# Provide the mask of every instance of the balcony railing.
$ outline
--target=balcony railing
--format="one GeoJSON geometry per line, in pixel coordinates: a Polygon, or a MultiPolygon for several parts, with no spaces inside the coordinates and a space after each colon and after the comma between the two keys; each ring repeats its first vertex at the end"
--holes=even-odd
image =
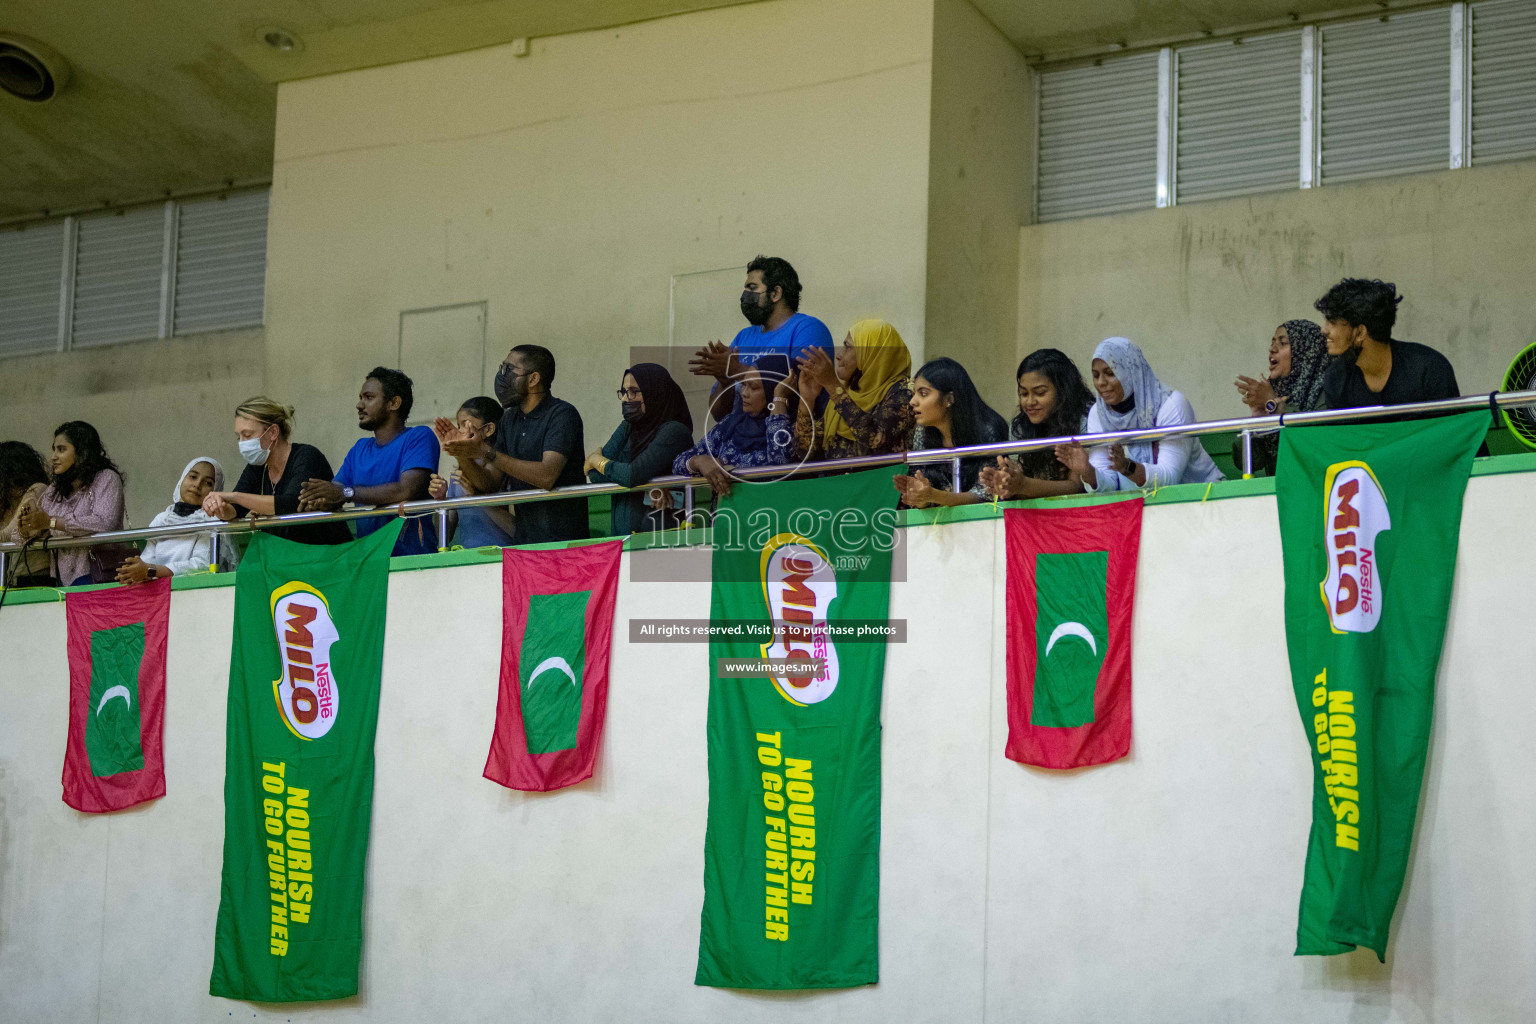
{"type": "MultiPolygon", "coordinates": [[[[1418,403],[1207,421],[1175,426],[978,445],[835,460],[731,470],[734,477],[746,481],[841,472],[882,466],[950,464],[953,488],[959,489],[961,459],[1016,454],[1075,441],[1089,447],[1231,433],[1242,434],[1244,476],[1252,475],[1252,435],[1293,426],[1370,421],[1383,418],[1487,409],[1536,406],[1536,390],[1521,390],[1418,403]]],[[[247,517],[221,523],[201,523],[100,533],[78,538],[50,538],[46,551],[214,532],[215,555],[219,536],[290,526],[343,521],[395,513],[408,515],[435,514],[440,549],[447,546],[447,511],[464,508],[512,505],[565,498],[613,495],[664,488],[685,488],[684,519],[692,520],[694,487],[708,486],[701,476],[663,476],[634,487],[611,484],[587,484],[551,490],[531,490],[407,502],[396,505],[263,517],[247,517]]],[[[6,556],[22,550],[18,544],[0,544],[0,581],[4,576],[6,556]]]]}

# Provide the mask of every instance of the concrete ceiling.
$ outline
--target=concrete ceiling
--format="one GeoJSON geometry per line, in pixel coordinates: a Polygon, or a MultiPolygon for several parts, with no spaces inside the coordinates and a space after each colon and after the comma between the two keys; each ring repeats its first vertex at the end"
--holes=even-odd
{"type": "Polygon", "coordinates": [[[145,4],[115,0],[0,0],[0,33],[25,35],[49,45],[68,60],[73,75],[67,88],[49,103],[31,104],[0,92],[0,220],[102,204],[138,201],[177,192],[263,178],[271,174],[277,82],[467,50],[532,37],[635,22],[744,0],[244,0],[154,0],[145,4]],[[299,37],[303,50],[281,54],[260,41],[261,32],[275,26],[299,37]]]}
{"type": "MultiPolygon", "coordinates": [[[[153,198],[165,194],[265,178],[271,171],[277,82],[467,50],[524,38],[616,25],[751,0],[242,0],[156,0],[147,4],[114,0],[2,0],[0,32],[30,36],[58,50],[71,64],[72,80],[58,98],[36,105],[0,93],[0,220],[153,198]],[[279,53],[260,40],[268,28],[284,29],[302,41],[300,50],[279,53]]],[[[1027,57],[1052,56],[1120,43],[1133,45],[1336,9],[1340,0],[973,0],[1027,57]]]]}

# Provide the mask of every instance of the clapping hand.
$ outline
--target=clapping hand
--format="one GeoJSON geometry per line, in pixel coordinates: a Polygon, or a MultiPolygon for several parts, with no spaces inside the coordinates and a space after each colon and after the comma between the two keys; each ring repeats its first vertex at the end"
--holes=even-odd
{"type": "Polygon", "coordinates": [[[904,503],[913,508],[929,507],[938,503],[934,500],[935,490],[922,470],[918,470],[911,475],[899,474],[892,478],[895,488],[902,494],[904,503]]]}
{"type": "Polygon", "coordinates": [[[1266,377],[1252,378],[1239,374],[1234,383],[1244,402],[1255,415],[1262,414],[1269,402],[1279,402],[1280,400],[1274,391],[1270,381],[1266,377]]]}
{"type": "Polygon", "coordinates": [[[428,497],[433,500],[442,500],[447,497],[448,487],[448,480],[434,473],[430,477],[428,487],[428,497]]]}
{"type": "Polygon", "coordinates": [[[1057,460],[1067,467],[1070,473],[1078,477],[1082,477],[1086,475],[1090,467],[1088,452],[1081,443],[1075,441],[1057,445],[1055,449],[1057,460]]]}
{"type": "Polygon", "coordinates": [[[474,437],[471,429],[467,426],[461,428],[447,418],[439,417],[433,422],[433,429],[444,452],[461,463],[467,460],[482,460],[489,457],[493,449],[486,440],[474,437]]]}
{"type": "Polygon", "coordinates": [[[700,376],[710,376],[723,380],[727,378],[730,360],[730,349],[718,340],[713,340],[697,351],[689,363],[691,373],[700,376]]]}
{"type": "Polygon", "coordinates": [[[983,467],[979,474],[980,481],[995,498],[1006,499],[1020,495],[1022,491],[1024,475],[1020,466],[1012,459],[1002,456],[996,456],[996,467],[983,467]]]}
{"type": "Polygon", "coordinates": [[[840,384],[833,363],[824,350],[817,348],[809,348],[798,359],[801,393],[808,401],[813,399],[823,390],[831,391],[840,384]]]}

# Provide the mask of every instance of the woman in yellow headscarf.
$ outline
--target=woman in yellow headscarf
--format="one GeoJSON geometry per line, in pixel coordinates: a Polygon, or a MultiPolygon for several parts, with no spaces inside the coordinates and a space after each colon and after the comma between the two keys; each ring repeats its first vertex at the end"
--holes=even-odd
{"type": "Polygon", "coordinates": [[[799,360],[798,390],[802,398],[795,429],[796,459],[827,460],[906,451],[914,423],[911,407],[911,355],[897,330],[885,320],[865,319],[853,325],[837,352],[835,363],[821,350],[809,349],[799,360]],[[819,421],[814,415],[815,405],[824,390],[829,395],[819,421]]]}

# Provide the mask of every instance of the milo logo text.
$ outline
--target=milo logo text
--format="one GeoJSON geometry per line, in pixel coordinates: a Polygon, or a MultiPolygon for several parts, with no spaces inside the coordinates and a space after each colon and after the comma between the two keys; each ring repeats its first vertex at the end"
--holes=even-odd
{"type": "Polygon", "coordinates": [[[774,687],[791,703],[802,706],[817,703],[829,697],[838,685],[839,667],[836,647],[830,636],[828,610],[837,593],[837,579],[833,566],[821,549],[804,537],[784,532],[771,538],[764,547],[759,565],[765,602],[774,624],[773,642],[761,646],[765,659],[825,659],[825,667],[820,672],[774,677],[774,687]]]}
{"type": "Polygon", "coordinates": [[[282,663],[282,675],[273,684],[276,703],[286,725],[298,737],[305,740],[320,739],[332,728],[339,708],[339,694],[331,666],[330,649],[339,637],[326,600],[322,593],[304,582],[289,582],[274,590],[271,596],[273,622],[282,663]]]}
{"type": "Polygon", "coordinates": [[[1368,633],[1375,629],[1380,620],[1384,596],[1376,555],[1377,535],[1390,529],[1391,523],[1383,490],[1367,463],[1354,461],[1330,465],[1325,480],[1324,537],[1329,570],[1320,590],[1334,632],[1368,633]]]}

